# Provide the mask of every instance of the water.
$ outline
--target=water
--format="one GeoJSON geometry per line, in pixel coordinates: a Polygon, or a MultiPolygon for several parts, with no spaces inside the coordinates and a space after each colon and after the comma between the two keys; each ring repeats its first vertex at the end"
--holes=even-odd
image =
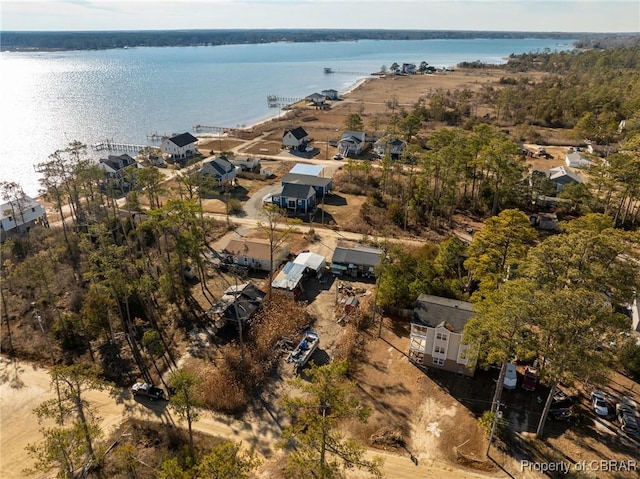
{"type": "Polygon", "coordinates": [[[480,61],[502,64],[510,54],[549,50],[554,51],[571,49],[572,41],[547,39],[500,39],[448,40],[370,41],[323,43],[285,43],[204,47],[133,48],[115,50],[35,53],[1,53],[0,101],[0,180],[19,182],[27,193],[34,195],[39,191],[38,175],[32,167],[76,139],[88,145],[107,139],[125,143],[151,144],[147,137],[150,133],[169,134],[190,131],[197,124],[230,127],[249,125],[279,114],[279,110],[268,107],[266,97],[271,94],[286,97],[303,97],[322,90],[333,89],[343,92],[358,80],[394,63],[419,63],[424,61],[436,67],[451,67],[462,61],[480,61]],[[324,74],[324,67],[348,73],[324,74]]]}

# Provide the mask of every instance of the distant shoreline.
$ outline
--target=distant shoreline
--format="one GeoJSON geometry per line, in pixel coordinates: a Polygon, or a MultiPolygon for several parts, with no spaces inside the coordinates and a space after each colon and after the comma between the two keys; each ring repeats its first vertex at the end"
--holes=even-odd
{"type": "Polygon", "coordinates": [[[36,31],[3,31],[0,51],[24,53],[119,49],[145,47],[214,46],[248,44],[262,44],[283,42],[300,43],[356,41],[363,40],[398,40],[473,39],[522,39],[527,38],[569,40],[579,38],[596,39],[624,34],[548,32],[451,31],[409,30],[356,30],[352,29],[338,30],[325,29],[313,30],[279,29],[281,30],[176,30],[154,31],[65,31],[42,32],[36,31]]]}

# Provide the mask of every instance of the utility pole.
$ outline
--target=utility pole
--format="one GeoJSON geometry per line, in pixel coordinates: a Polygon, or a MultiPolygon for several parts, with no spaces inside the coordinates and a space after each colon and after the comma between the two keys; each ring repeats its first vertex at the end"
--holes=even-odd
{"type": "Polygon", "coordinates": [[[503,412],[499,410],[500,405],[498,402],[496,410],[493,417],[492,424],[491,432],[489,437],[486,455],[489,456],[489,452],[493,438],[494,437],[498,421],[500,421],[501,420],[503,416],[503,412]]]}

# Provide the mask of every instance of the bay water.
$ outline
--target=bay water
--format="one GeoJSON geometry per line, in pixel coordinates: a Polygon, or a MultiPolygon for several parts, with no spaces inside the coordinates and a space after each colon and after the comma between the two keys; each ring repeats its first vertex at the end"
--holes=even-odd
{"type": "Polygon", "coordinates": [[[359,80],[394,63],[427,63],[437,68],[452,67],[463,61],[501,64],[513,53],[572,50],[573,40],[535,39],[444,39],[440,40],[396,41],[369,40],[353,42],[317,43],[282,43],[216,46],[115,49],[111,50],[55,52],[2,52],[0,58],[0,181],[17,181],[29,195],[36,195],[40,187],[34,166],[75,140],[91,145],[108,139],[114,142],[157,145],[147,135],[193,132],[193,125],[209,125],[223,127],[244,127],[280,114],[280,110],[268,107],[267,95],[298,99],[330,88],[343,93],[359,80]],[[326,74],[324,68],[330,68],[336,73],[326,74]]]}

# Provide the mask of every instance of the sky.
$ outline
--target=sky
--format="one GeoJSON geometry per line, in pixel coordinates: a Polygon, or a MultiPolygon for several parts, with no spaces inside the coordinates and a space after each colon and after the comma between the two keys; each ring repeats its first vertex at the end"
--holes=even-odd
{"type": "Polygon", "coordinates": [[[276,29],[280,28],[389,29],[558,32],[612,32],[640,33],[640,0],[385,0],[167,0],[0,0],[0,30],[56,31],[200,29],[259,28],[276,29]]]}

